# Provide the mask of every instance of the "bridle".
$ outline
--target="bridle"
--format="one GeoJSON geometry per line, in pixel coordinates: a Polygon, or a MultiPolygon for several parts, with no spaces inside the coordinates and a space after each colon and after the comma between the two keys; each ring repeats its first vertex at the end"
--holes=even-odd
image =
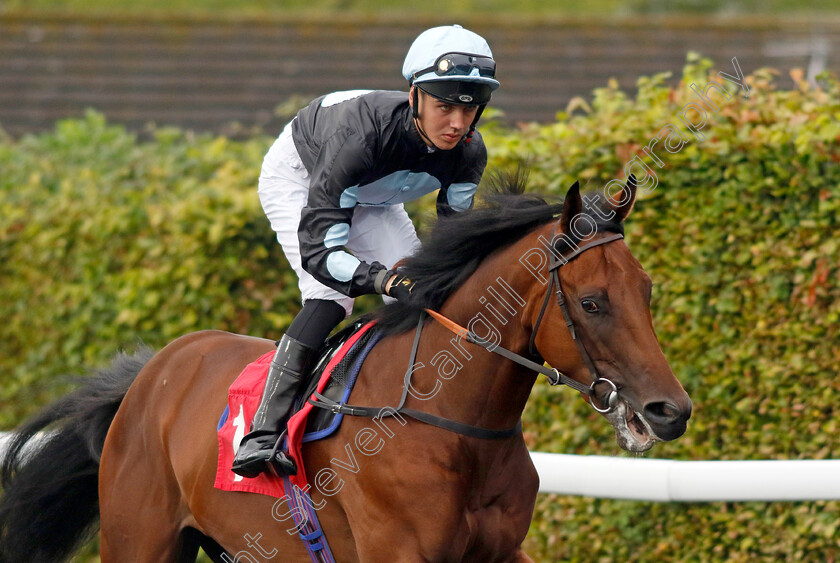
{"type": "MultiPolygon", "coordinates": [[[[552,254],[549,265],[549,285],[529,342],[529,352],[535,355],[537,354],[535,342],[537,334],[549,301],[552,287],[556,285],[555,295],[566,324],[582,358],[592,376],[592,380],[587,393],[590,397],[590,403],[595,410],[602,413],[607,413],[614,409],[618,401],[618,390],[615,384],[610,380],[601,376],[581,340],[578,338],[574,323],[569,313],[567,305],[568,301],[563,291],[559,271],[561,267],[587,250],[616,240],[623,239],[623,233],[613,233],[605,237],[577,247],[572,253],[559,259],[552,254]],[[606,383],[611,387],[606,400],[606,408],[599,408],[593,401],[595,394],[595,387],[600,383],[606,383]]],[[[554,386],[562,382],[549,379],[550,383],[554,386]]],[[[553,370],[558,374],[557,370],[553,370]]]]}
{"type": "MultiPolygon", "coordinates": [[[[572,338],[576,342],[579,352],[592,376],[592,381],[588,386],[560,373],[557,369],[545,367],[544,362],[539,363],[482,338],[436,311],[425,309],[426,313],[458,337],[475,344],[531,370],[545,375],[551,385],[566,385],[589,397],[591,406],[600,413],[609,413],[618,405],[618,387],[610,380],[600,376],[578,335],[568,310],[566,297],[562,290],[559,268],[589,249],[624,238],[622,233],[613,233],[600,239],[578,246],[569,255],[556,257],[553,252],[549,265],[549,284],[529,342],[529,349],[533,357],[542,360],[536,350],[535,340],[554,287],[557,300],[572,338]],[[595,387],[603,382],[611,388],[602,408],[595,404],[595,387]]],[[[407,370],[404,377],[404,385],[399,405],[395,408],[360,406],[337,402],[316,391],[307,400],[314,406],[332,411],[337,414],[375,418],[390,416],[406,415],[422,422],[460,434],[481,439],[506,439],[521,432],[521,421],[514,427],[502,430],[494,430],[473,426],[421,411],[405,407],[420,340],[426,316],[421,314],[415,334],[407,370]]]]}
{"type": "Polygon", "coordinates": [[[566,324],[582,358],[592,377],[592,382],[588,386],[560,373],[556,368],[549,368],[504,348],[486,341],[437,312],[427,309],[427,313],[451,331],[470,342],[481,346],[527,368],[545,375],[552,386],[562,384],[569,386],[590,398],[590,403],[595,410],[601,413],[611,412],[618,403],[618,388],[612,381],[601,376],[582,342],[578,337],[574,322],[569,313],[567,305],[568,301],[563,291],[559,271],[561,267],[589,249],[624,238],[620,232],[612,234],[577,247],[567,255],[561,254],[559,258],[552,253],[549,263],[549,282],[543,302],[531,335],[529,351],[532,356],[540,357],[535,345],[536,337],[551,297],[552,288],[556,287],[554,292],[566,324]],[[594,400],[596,396],[595,387],[603,382],[611,388],[607,395],[604,408],[599,407],[594,400]]]}

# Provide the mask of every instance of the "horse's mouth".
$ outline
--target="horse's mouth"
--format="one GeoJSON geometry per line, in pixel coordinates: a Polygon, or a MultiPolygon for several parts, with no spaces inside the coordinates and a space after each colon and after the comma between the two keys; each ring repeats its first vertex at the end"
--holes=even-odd
{"type": "Polygon", "coordinates": [[[650,426],[641,414],[633,410],[631,406],[623,401],[619,401],[614,410],[604,415],[615,429],[616,441],[621,448],[631,452],[644,452],[652,448],[657,439],[650,426]]]}

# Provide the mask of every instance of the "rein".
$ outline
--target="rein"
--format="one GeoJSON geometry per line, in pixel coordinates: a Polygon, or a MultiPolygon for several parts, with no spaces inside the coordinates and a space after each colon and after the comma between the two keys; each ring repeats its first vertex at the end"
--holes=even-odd
{"type": "Polygon", "coordinates": [[[498,430],[483,428],[462,423],[413,409],[404,406],[408,396],[411,379],[414,370],[419,343],[426,317],[425,313],[420,317],[413,342],[408,365],[404,378],[404,384],[399,405],[395,408],[389,406],[383,407],[356,406],[337,402],[316,391],[312,395],[308,401],[312,406],[329,410],[334,413],[378,419],[402,414],[419,421],[466,436],[484,439],[503,439],[511,437],[521,432],[521,421],[513,428],[498,430]]]}
{"type": "Polygon", "coordinates": [[[587,386],[561,373],[553,368],[548,368],[500,346],[491,344],[439,313],[426,308],[427,313],[450,331],[470,342],[481,346],[489,351],[500,355],[531,370],[545,375],[552,386],[563,384],[576,390],[590,397],[590,403],[597,412],[606,413],[614,409],[618,400],[618,391],[616,385],[610,380],[600,376],[582,342],[577,336],[574,323],[568,311],[567,300],[562,288],[558,271],[563,266],[587,250],[623,238],[621,233],[614,233],[603,238],[578,247],[573,253],[558,259],[552,254],[549,266],[550,281],[529,344],[529,351],[534,356],[539,356],[534,342],[550,299],[552,287],[556,285],[555,294],[566,324],[582,358],[592,376],[592,383],[587,386]],[[607,396],[605,409],[598,407],[593,400],[596,396],[595,387],[600,383],[607,383],[611,388],[607,396]]]}
{"type": "Polygon", "coordinates": [[[422,330],[426,320],[426,314],[459,337],[499,355],[528,369],[545,375],[552,386],[564,384],[589,397],[591,406],[600,413],[607,413],[614,409],[618,401],[618,389],[612,381],[600,376],[582,342],[577,336],[574,323],[568,311],[566,296],[563,292],[558,271],[563,266],[587,250],[623,238],[623,234],[615,233],[576,248],[574,252],[558,259],[552,254],[549,266],[550,281],[529,344],[529,351],[536,356],[535,338],[550,300],[552,287],[556,286],[555,295],[567,326],[592,377],[592,383],[587,386],[561,373],[556,369],[547,367],[498,345],[494,345],[436,311],[425,309],[418,322],[399,405],[395,408],[354,406],[334,401],[316,391],[308,400],[313,406],[329,410],[334,413],[373,418],[379,418],[403,414],[422,422],[466,436],[484,439],[505,439],[521,432],[521,421],[514,427],[502,430],[495,430],[473,426],[405,407],[422,330]],[[606,407],[601,408],[595,404],[595,387],[600,383],[607,383],[611,388],[605,401],[606,407]]]}
{"type": "Polygon", "coordinates": [[[426,308],[427,313],[447,329],[466,341],[483,347],[489,351],[500,355],[533,371],[538,372],[548,377],[550,385],[564,384],[586,394],[590,392],[589,387],[560,373],[555,369],[546,367],[504,348],[499,345],[494,345],[482,339],[472,332],[439,313],[426,308]]]}

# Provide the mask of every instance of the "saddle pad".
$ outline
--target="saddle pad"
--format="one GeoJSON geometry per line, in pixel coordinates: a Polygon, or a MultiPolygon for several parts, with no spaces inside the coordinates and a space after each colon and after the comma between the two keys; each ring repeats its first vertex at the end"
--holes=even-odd
{"type": "MultiPolygon", "coordinates": [[[[264,473],[254,478],[244,478],[232,472],[230,468],[242,437],[249,431],[251,421],[258,408],[265,385],[266,376],[275,352],[270,351],[247,366],[229,388],[228,404],[220,420],[217,430],[219,449],[215,488],[228,491],[252,492],[281,498],[286,495],[282,479],[270,473],[264,473]]],[[[306,421],[314,406],[306,402],[302,408],[289,419],[288,449],[298,468],[298,473],[290,477],[291,483],[303,490],[307,490],[307,482],[301,454],[301,449],[306,421]]],[[[353,334],[332,357],[322,373],[316,389],[323,393],[335,368],[374,323],[370,322],[353,334]]],[[[360,365],[364,358],[364,353],[355,363],[360,365]]],[[[321,433],[323,438],[329,434],[321,433]]]]}
{"type": "MultiPolygon", "coordinates": [[[[357,376],[365,357],[383,334],[371,329],[361,336],[356,343],[332,369],[327,385],[319,392],[330,401],[343,403],[347,402],[354,386],[357,376]]],[[[344,416],[323,408],[314,408],[305,419],[305,431],[302,439],[303,443],[319,440],[327,437],[334,433],[340,425],[344,416]]],[[[304,393],[298,398],[294,413],[297,413],[318,388],[320,382],[317,377],[312,380],[304,393]]],[[[337,346],[330,351],[329,347],[323,366],[327,364],[341,346],[337,346]]],[[[348,335],[343,338],[342,342],[347,339],[348,335]]],[[[323,370],[319,369],[315,373],[319,373],[323,370]]]]}

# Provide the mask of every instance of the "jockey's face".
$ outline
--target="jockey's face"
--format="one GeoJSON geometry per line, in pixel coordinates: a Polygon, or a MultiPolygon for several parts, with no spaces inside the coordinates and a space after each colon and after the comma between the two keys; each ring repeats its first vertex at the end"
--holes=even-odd
{"type": "MultiPolygon", "coordinates": [[[[418,97],[419,124],[428,139],[421,134],[426,144],[444,150],[449,150],[455,147],[464,135],[466,135],[478,109],[478,106],[471,106],[451,104],[428,95],[421,90],[418,97]]],[[[413,95],[409,95],[409,100],[413,105],[413,95]]]]}

